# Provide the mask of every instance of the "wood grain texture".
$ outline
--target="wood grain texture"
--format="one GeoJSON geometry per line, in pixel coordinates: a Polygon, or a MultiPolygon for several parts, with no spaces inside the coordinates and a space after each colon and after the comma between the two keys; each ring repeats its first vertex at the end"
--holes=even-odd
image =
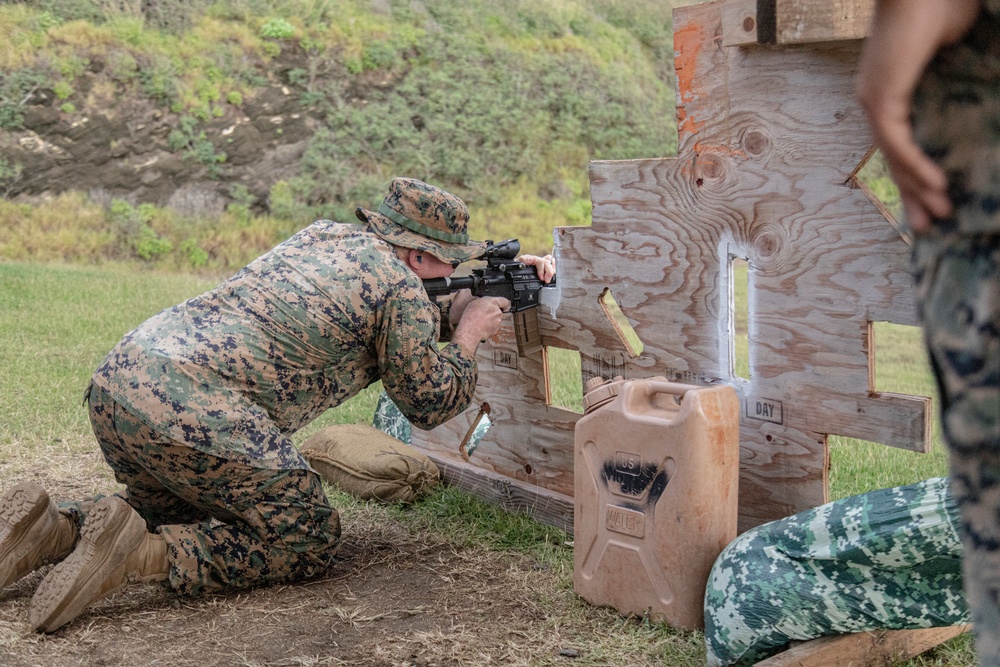
{"type": "Polygon", "coordinates": [[[566,253],[571,264],[593,248],[603,248],[605,257],[591,263],[583,281],[586,294],[616,282],[616,295],[654,361],[641,367],[684,381],[725,382],[735,385],[743,403],[741,501],[741,529],[826,501],[827,434],[857,437],[924,452],[929,446],[929,399],[873,393],[869,371],[869,322],[917,323],[906,244],[862,188],[855,187],[851,177],[872,146],[864,119],[852,93],[860,44],[852,42],[781,48],[755,47],[732,49],[722,46],[723,8],[715,2],[675,11],[675,47],[677,52],[679,149],[677,158],[591,163],[594,224],[590,230],[574,230],[566,253]],[[735,257],[749,262],[749,382],[736,377],[732,370],[729,262],[735,257]]]}
{"type": "Polygon", "coordinates": [[[573,493],[573,428],[580,414],[546,404],[542,352],[518,357],[512,321],[508,316],[498,335],[481,347],[477,356],[479,379],[473,403],[465,413],[432,431],[413,430],[412,443],[423,448],[441,460],[463,463],[458,447],[483,402],[488,402],[491,408],[492,426],[470,458],[469,467],[524,483],[572,497],[573,493]]]}
{"type": "Polygon", "coordinates": [[[867,667],[887,667],[922,653],[969,630],[971,626],[963,625],[949,627],[907,630],[880,631],[819,638],[799,645],[763,661],[756,663],[756,667],[855,667],[863,665],[867,667]]]}
{"type": "Polygon", "coordinates": [[[431,453],[428,455],[440,469],[444,483],[464,489],[478,497],[511,512],[521,512],[528,513],[541,522],[565,530],[572,535],[574,511],[573,497],[545,490],[533,484],[522,482],[503,475],[484,470],[479,467],[431,453]]]}
{"type": "MultiPolygon", "coordinates": [[[[637,378],[659,375],[690,384],[731,383],[741,400],[740,530],[819,505],[827,500],[828,434],[856,437],[916,451],[929,449],[930,399],[875,393],[871,376],[871,321],[917,325],[906,241],[854,176],[871,149],[871,139],[852,89],[861,43],[849,41],[786,47],[723,46],[728,1],[681,7],[674,13],[679,147],[676,158],[592,162],[590,170],[593,222],[590,228],[564,227],[554,232],[562,301],[555,316],[541,309],[539,322],[543,345],[578,350],[581,358],[581,382],[595,376],[637,378]],[[748,261],[749,380],[733,374],[732,259],[748,261]],[[600,305],[600,295],[608,288],[644,345],[642,354],[634,359],[600,305]]],[[[508,325],[479,351],[480,381],[470,411],[432,432],[414,432],[414,443],[449,461],[461,462],[457,448],[481,402],[490,402],[495,424],[469,462],[469,468],[568,496],[573,494],[573,426],[580,415],[546,404],[545,369],[541,352],[518,358],[512,328],[508,325]]]]}
{"type": "MultiPolygon", "coordinates": [[[[758,0],[756,10],[758,42],[780,45],[804,44],[859,39],[867,36],[874,10],[874,0],[758,0]]],[[[727,5],[731,2],[743,5],[743,0],[727,0],[727,5]]],[[[733,40],[738,36],[733,32],[733,40]]]]}

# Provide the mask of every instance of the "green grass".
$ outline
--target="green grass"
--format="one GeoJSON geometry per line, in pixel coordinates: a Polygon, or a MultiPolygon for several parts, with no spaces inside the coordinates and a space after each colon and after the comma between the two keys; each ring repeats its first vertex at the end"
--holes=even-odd
{"type": "MultiPolygon", "coordinates": [[[[0,263],[0,458],[0,470],[12,462],[47,464],[58,453],[69,450],[71,461],[97,449],[80,399],[92,372],[121,336],[152,314],[214,286],[220,277],[172,275],[113,265],[100,268],[59,265],[0,263]]],[[[528,554],[567,591],[572,587],[573,552],[564,533],[520,515],[511,515],[458,489],[441,487],[427,499],[410,507],[384,508],[387,518],[403,522],[416,530],[431,529],[450,536],[459,544],[484,545],[492,549],[528,554]]],[[[832,495],[836,497],[945,474],[944,460],[938,437],[931,455],[914,454],[871,443],[831,437],[832,495]]],[[[676,632],[661,624],[623,619],[589,656],[605,655],[607,664],[618,664],[627,651],[653,651],[666,665],[702,665],[701,634],[676,632]]],[[[876,326],[877,386],[878,390],[928,395],[934,392],[917,329],[881,324],[876,326]]],[[[554,403],[580,411],[579,356],[569,351],[549,349],[554,403]]],[[[377,383],[343,405],[329,412],[295,436],[298,441],[330,423],[370,423],[381,386],[377,383]]],[[[962,636],[927,656],[907,662],[912,667],[976,664],[970,640],[962,636]]],[[[335,492],[333,502],[348,511],[365,504],[335,492]]],[[[594,629],[595,636],[610,630],[606,623],[594,629]]]]}
{"type": "Polygon", "coordinates": [[[203,278],[138,273],[128,269],[104,269],[57,266],[0,264],[0,399],[0,442],[9,443],[15,438],[34,446],[71,434],[86,434],[89,429],[85,410],[80,407],[83,392],[94,369],[124,333],[149,316],[168,306],[207,289],[211,284],[203,278]]]}

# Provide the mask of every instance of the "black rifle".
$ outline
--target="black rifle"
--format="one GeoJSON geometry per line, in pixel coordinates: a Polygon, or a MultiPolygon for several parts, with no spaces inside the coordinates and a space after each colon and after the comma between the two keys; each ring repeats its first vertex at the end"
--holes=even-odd
{"type": "Polygon", "coordinates": [[[478,259],[487,261],[485,267],[473,269],[470,276],[428,279],[423,281],[424,288],[433,301],[464,289],[469,289],[474,297],[490,296],[507,298],[511,305],[510,311],[514,314],[515,331],[520,355],[538,350],[541,345],[536,310],[542,288],[555,286],[556,277],[546,284],[538,277],[535,267],[515,260],[520,251],[520,244],[515,238],[495,244],[487,240],[487,249],[478,259]]]}

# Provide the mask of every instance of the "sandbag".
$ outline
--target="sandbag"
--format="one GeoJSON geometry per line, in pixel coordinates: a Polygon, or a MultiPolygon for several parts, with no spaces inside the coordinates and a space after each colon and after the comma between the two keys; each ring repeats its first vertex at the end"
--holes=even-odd
{"type": "Polygon", "coordinates": [[[882,629],[912,629],[947,626],[968,623],[968,609],[962,589],[961,554],[958,512],[945,478],[933,478],[916,484],[869,492],[836,501],[747,531],[727,546],[715,561],[705,595],[705,636],[708,667],[751,665],[781,651],[790,641],[882,629]]]}
{"type": "Polygon", "coordinates": [[[438,468],[425,454],[377,429],[367,425],[351,424],[329,426],[308,437],[300,449],[303,456],[325,481],[347,493],[362,500],[374,499],[386,503],[410,503],[429,491],[438,483],[440,476],[438,468]]]}

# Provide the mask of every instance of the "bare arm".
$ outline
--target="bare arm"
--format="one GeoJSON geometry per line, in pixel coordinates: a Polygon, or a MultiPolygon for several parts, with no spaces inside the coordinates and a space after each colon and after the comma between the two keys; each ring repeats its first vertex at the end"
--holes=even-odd
{"type": "Polygon", "coordinates": [[[936,52],[942,47],[960,39],[971,26],[979,12],[980,0],[878,0],[873,24],[862,55],[857,83],[857,94],[867,114],[876,144],[885,156],[894,180],[899,187],[904,210],[911,228],[918,233],[929,230],[933,218],[948,217],[953,206],[947,196],[947,181],[943,170],[921,151],[914,140],[910,119],[913,94],[923,73],[936,52]]]}

